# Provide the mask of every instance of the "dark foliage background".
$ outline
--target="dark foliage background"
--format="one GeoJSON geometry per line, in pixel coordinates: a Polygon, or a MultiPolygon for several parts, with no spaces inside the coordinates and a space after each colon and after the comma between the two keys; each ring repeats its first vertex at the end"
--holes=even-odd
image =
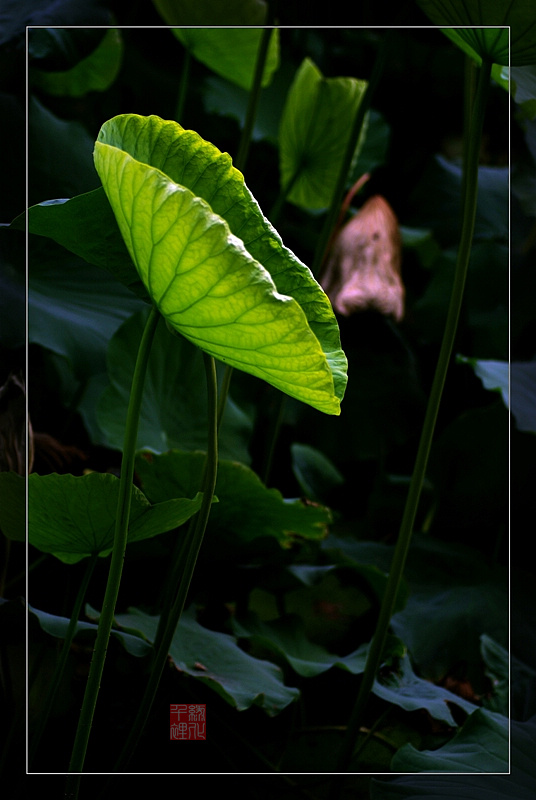
{"type": "MultiPolygon", "coordinates": [[[[224,553],[208,538],[191,592],[206,627],[225,630],[235,585],[264,591],[280,581],[284,565],[309,556],[319,564],[330,563],[330,546],[348,556],[345,542],[369,543],[380,568],[388,569],[388,548],[396,537],[446,311],[453,252],[459,236],[457,157],[461,154],[463,57],[447,39],[429,23],[415,3],[361,3],[351,20],[346,3],[308,10],[306,28],[300,3],[280,3],[282,68],[260,109],[272,133],[253,142],[245,175],[247,184],[266,213],[278,193],[277,122],[293,73],[306,55],[328,76],[350,75],[367,80],[383,32],[373,26],[399,23],[381,83],[373,99],[374,114],[362,160],[373,173],[356,206],[377,192],[387,198],[406,233],[402,267],[408,310],[400,326],[372,311],[340,320],[342,343],[349,360],[350,383],[340,419],[331,419],[292,403],[287,404],[270,482],[288,498],[304,494],[291,458],[296,442],[315,447],[331,460],[343,477],[341,485],[320,488],[336,519],[324,552],[287,553],[263,539],[248,553],[224,553]],[[412,244],[411,231],[430,231],[412,244]]],[[[168,30],[153,28],[163,23],[153,4],[77,3],[4,3],[0,42],[1,146],[5,192],[0,193],[0,222],[8,224],[30,204],[86,192],[100,185],[92,164],[92,147],[102,122],[120,112],[174,118],[183,50],[168,30]],[[53,97],[33,84],[33,70],[63,70],[92,50],[104,32],[87,30],[102,24],[122,28],[123,62],[111,89],[77,98],[53,97]],[[25,25],[80,25],[84,28],[68,40],[72,48],[37,46],[28,59],[29,97],[25,97],[25,25]],[[25,196],[24,163],[29,174],[25,196]]],[[[424,572],[437,568],[438,584],[469,585],[504,598],[506,575],[511,568],[510,642],[514,656],[534,671],[534,627],[529,611],[534,568],[528,547],[534,516],[535,435],[512,425],[499,393],[486,390],[468,364],[456,364],[450,369],[417,526],[425,530],[440,549],[434,557],[417,547],[408,566],[408,580],[416,598],[424,572]]],[[[478,359],[529,361],[535,357],[534,262],[535,245],[534,121],[525,120],[502,87],[492,84],[481,159],[483,174],[473,259],[455,352],[478,359]],[[508,228],[507,166],[511,160],[510,239],[508,228]]],[[[269,722],[258,707],[238,715],[210,690],[169,670],[165,676],[136,769],[153,773],[183,771],[165,736],[166,705],[180,692],[182,702],[206,702],[210,710],[210,740],[187,754],[188,772],[255,773],[255,778],[242,778],[238,788],[255,796],[325,796],[326,784],[319,776],[259,777],[296,720],[294,707],[269,722]]],[[[68,387],[61,358],[32,339],[28,348],[29,412],[36,438],[35,472],[117,471],[121,459],[117,450],[95,442],[76,401],[77,375],[68,387]]],[[[113,763],[112,742],[123,735],[135,706],[144,667],[113,642],[93,738],[102,746],[88,755],[87,771],[105,771],[113,763]]],[[[10,373],[25,370],[25,240],[20,231],[1,229],[0,385],[10,373]]],[[[469,680],[476,692],[485,693],[484,670],[473,639],[467,647],[456,638],[457,620],[471,617],[472,608],[457,607],[451,618],[439,609],[437,627],[452,626],[444,673],[437,652],[423,655],[431,624],[419,640],[419,608],[413,607],[416,618],[401,617],[396,633],[410,646],[425,677],[469,680]]],[[[194,59],[182,123],[234,156],[241,132],[236,117],[225,113],[223,83],[194,59]]],[[[50,558],[40,568],[40,554],[29,549],[29,602],[35,607],[68,617],[82,571],[50,558]]],[[[73,656],[62,706],[39,761],[40,771],[63,771],[82,694],[89,655],[81,646],[73,656]]],[[[170,546],[168,534],[128,552],[119,606],[151,607],[170,546]]],[[[316,678],[289,682],[303,690],[310,725],[344,725],[356,676],[333,670],[316,678]]],[[[261,467],[273,395],[256,382],[240,375],[234,377],[233,396],[242,407],[253,411],[252,468],[261,467]]],[[[306,263],[311,263],[319,225],[314,217],[288,203],[278,229],[284,241],[306,263]]],[[[339,653],[370,637],[377,608],[353,616],[332,647],[339,653]]],[[[7,600],[24,595],[24,549],[14,544],[10,553],[7,600]]],[[[3,621],[6,641],[23,669],[22,615],[11,606],[3,621]]],[[[315,753],[336,746],[321,739],[292,754],[297,772],[315,772],[315,753]]],[[[536,711],[536,697],[529,683],[523,695],[512,698],[512,718],[526,722],[536,711]]],[[[498,600],[496,620],[477,621],[475,630],[492,630],[508,644],[507,610],[498,600]]],[[[31,621],[34,659],[51,658],[50,638],[31,621]]],[[[99,609],[107,566],[99,564],[87,601],[99,609]]],[[[349,796],[368,797],[370,778],[353,776],[348,783],[349,796]]],[[[22,772],[23,724],[10,745],[22,772]]],[[[19,709],[25,687],[16,684],[12,709],[19,709]]],[[[372,698],[371,719],[383,712],[382,700],[372,698]]],[[[423,737],[431,731],[415,717],[410,722],[423,737]]],[[[31,257],[38,262],[40,242],[29,241],[31,257]]],[[[365,771],[382,772],[373,756],[365,771]]]]}

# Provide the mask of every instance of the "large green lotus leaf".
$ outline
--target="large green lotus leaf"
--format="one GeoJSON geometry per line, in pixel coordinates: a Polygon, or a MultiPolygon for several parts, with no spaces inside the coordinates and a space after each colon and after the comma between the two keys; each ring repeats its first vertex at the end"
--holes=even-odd
{"type": "MultiPolygon", "coordinates": [[[[111,552],[113,545],[119,486],[119,479],[112,474],[91,473],[79,477],[67,474],[30,475],[28,479],[28,542],[41,551],[51,553],[66,563],[74,563],[90,555],[106,556],[111,552]]],[[[129,543],[149,538],[182,525],[201,507],[201,495],[197,495],[193,500],[183,497],[152,505],[138,488],[133,486],[128,539],[129,543]]]]}
{"type": "MultiPolygon", "coordinates": [[[[278,490],[266,488],[256,474],[243,464],[222,460],[219,465],[215,492],[220,501],[211,511],[209,526],[209,537],[224,537],[234,542],[248,542],[258,537],[274,537],[284,546],[291,544],[296,538],[321,539],[326,535],[327,526],[331,519],[330,511],[322,506],[304,505],[300,500],[285,500],[278,490]]],[[[154,503],[188,493],[188,487],[199,487],[205,459],[204,453],[187,453],[172,451],[158,456],[140,454],[136,461],[136,470],[146,494],[154,503]]]]}
{"type": "MultiPolygon", "coordinates": [[[[144,387],[138,432],[138,450],[147,449],[159,454],[174,448],[185,450],[201,450],[207,447],[207,401],[206,378],[201,351],[185,339],[171,334],[161,322],[154,336],[144,387]]],[[[144,309],[139,313],[134,315],[120,327],[110,341],[106,358],[109,383],[97,401],[96,414],[99,429],[104,433],[106,445],[121,451],[124,439],[124,428],[136,358],[148,311],[144,309]]],[[[228,397],[219,430],[219,456],[246,462],[250,459],[248,447],[252,424],[244,412],[228,397]]],[[[180,495],[168,495],[167,499],[180,495]]]]}
{"type": "Polygon", "coordinates": [[[231,159],[192,132],[159,118],[124,115],[111,120],[101,128],[95,150],[96,166],[132,259],[152,299],[170,325],[200,347],[222,361],[261,378],[294,397],[326,413],[338,414],[346,382],[346,360],[341,350],[338,329],[329,301],[306,267],[285,248],[244,185],[242,175],[232,168],[231,159]],[[273,259],[269,273],[263,265],[273,259]],[[225,208],[225,220],[216,215],[225,208]],[[293,287],[293,298],[286,289],[293,287]]]}
{"type": "Polygon", "coordinates": [[[245,184],[243,175],[233,167],[231,158],[194,132],[185,130],[175,122],[163,120],[155,116],[124,115],[109,121],[104,127],[103,134],[120,142],[122,147],[141,161],[158,168],[176,183],[189,189],[208,203],[213,212],[224,218],[233,234],[241,239],[250,254],[267,269],[279,292],[295,299],[303,309],[310,327],[318,339],[331,367],[337,397],[342,399],[346,383],[346,360],[340,348],[339,329],[328,298],[308,268],[284,245],[274,228],[263,215],[255,199],[245,184]]]}
{"type": "Polygon", "coordinates": [[[280,127],[280,169],[282,186],[287,187],[292,181],[292,186],[287,199],[303,208],[320,209],[330,205],[341,165],[344,157],[356,112],[368,83],[352,78],[325,78],[310,59],[306,57],[297,73],[288,95],[280,127]]]}
{"type": "MultiPolygon", "coordinates": [[[[172,28],[173,33],[196,58],[221,76],[247,90],[252,88],[258,52],[263,29],[257,28],[172,28]]],[[[261,85],[264,87],[269,85],[273,74],[279,65],[279,31],[274,29],[270,38],[261,85]]]]}
{"type": "MultiPolygon", "coordinates": [[[[269,716],[274,716],[299,697],[298,689],[284,686],[282,669],[267,661],[256,659],[242,650],[232,636],[205,628],[196,621],[194,609],[184,611],[172,641],[169,654],[175,666],[181,673],[185,673],[207,684],[231,705],[239,710],[244,710],[254,705],[261,706],[269,716]]],[[[128,614],[116,616],[116,623],[127,629],[140,631],[148,641],[154,642],[159,618],[150,616],[135,608],[130,608],[128,614]]]]}
{"type": "Polygon", "coordinates": [[[479,772],[507,773],[509,769],[509,721],[507,717],[482,709],[478,709],[468,717],[463,726],[451,740],[441,748],[431,751],[419,751],[409,744],[402,747],[395,755],[390,765],[394,772],[479,772]]]}
{"type": "Polygon", "coordinates": [[[441,26],[456,26],[456,30],[444,31],[465,50],[468,46],[474,51],[479,59],[487,58],[496,63],[504,65],[509,65],[509,32],[511,66],[522,66],[536,63],[536,10],[532,0],[494,0],[483,3],[479,0],[466,0],[462,3],[457,0],[418,0],[420,7],[435,24],[441,26]]]}
{"type": "Polygon", "coordinates": [[[49,94],[58,96],[81,97],[92,91],[105,91],[115,81],[121,66],[123,50],[123,44],[120,30],[112,28],[106,31],[102,39],[94,51],[70,69],[63,71],[49,71],[33,69],[30,74],[30,81],[49,94]]]}

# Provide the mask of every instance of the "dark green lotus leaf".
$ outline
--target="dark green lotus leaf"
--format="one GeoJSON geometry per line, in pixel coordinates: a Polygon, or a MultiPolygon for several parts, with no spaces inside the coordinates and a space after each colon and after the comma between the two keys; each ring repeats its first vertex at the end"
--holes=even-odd
{"type": "MultiPolygon", "coordinates": [[[[28,611],[30,615],[35,616],[41,627],[44,631],[50,635],[61,639],[65,638],[70,622],[68,618],[55,615],[28,606],[28,611]]],[[[127,652],[136,657],[142,657],[150,654],[152,648],[150,644],[138,635],[133,635],[122,630],[112,629],[111,634],[121,642],[127,652]]],[[[75,637],[81,637],[85,635],[95,638],[98,626],[93,622],[79,621],[76,626],[75,637]]]]}
{"type": "Polygon", "coordinates": [[[440,686],[417,676],[413,670],[407,654],[397,665],[375,682],[373,692],[386,701],[397,705],[410,712],[425,708],[433,718],[439,720],[452,727],[456,726],[455,720],[449,708],[450,704],[457,706],[468,714],[472,713],[478,708],[474,704],[440,686]]]}
{"type": "MultiPolygon", "coordinates": [[[[85,557],[96,554],[106,556],[111,552],[113,545],[119,488],[119,479],[113,475],[93,472],[79,477],[67,474],[30,475],[28,479],[28,542],[41,551],[51,553],[66,563],[75,563],[85,557]]],[[[133,485],[128,541],[132,542],[146,539],[180,526],[199,510],[201,503],[201,494],[191,500],[183,497],[152,505],[138,488],[133,485]]]]}
{"type": "Polygon", "coordinates": [[[449,742],[439,749],[431,751],[419,751],[409,744],[402,747],[394,756],[391,765],[393,772],[481,772],[505,773],[509,772],[509,721],[507,717],[482,709],[478,709],[468,717],[463,726],[449,742]]]}
{"type": "Polygon", "coordinates": [[[28,186],[28,203],[33,204],[52,198],[70,197],[81,193],[91,191],[99,186],[99,180],[92,163],[91,154],[93,138],[84,125],[77,120],[63,119],[55,115],[32,94],[28,104],[28,151],[27,166],[31,181],[28,186]]]}
{"type": "MultiPolygon", "coordinates": [[[[305,505],[299,500],[285,499],[278,490],[267,488],[253,471],[244,465],[233,461],[221,460],[219,464],[216,489],[219,502],[211,511],[208,533],[209,537],[223,537],[235,543],[240,542],[247,543],[259,537],[275,537],[282,546],[288,546],[298,539],[323,539],[332,516],[326,507],[315,505],[305,505]]],[[[186,453],[175,450],[156,456],[149,454],[140,454],[136,461],[136,470],[140,478],[144,491],[153,502],[159,502],[172,497],[188,495],[189,487],[199,487],[205,460],[205,453],[186,453]]]]}
{"type": "MultiPolygon", "coordinates": [[[[238,710],[244,710],[254,705],[261,706],[269,716],[274,716],[299,697],[298,689],[285,686],[281,669],[274,664],[253,657],[242,650],[233,636],[205,628],[198,623],[193,609],[184,610],[170,646],[169,654],[173,664],[181,673],[185,673],[205,683],[238,710]]],[[[158,617],[150,616],[138,609],[132,607],[127,614],[121,614],[115,618],[118,625],[130,631],[138,631],[150,642],[154,641],[158,624],[158,617]]]]}
{"type": "MultiPolygon", "coordinates": [[[[384,780],[373,779],[370,786],[370,800],[506,800],[531,800],[534,796],[534,785],[536,778],[536,766],[534,756],[536,748],[536,716],[526,722],[511,722],[511,730],[510,745],[511,749],[510,774],[474,775],[459,774],[425,775],[406,775],[384,780]]],[[[485,725],[481,729],[483,744],[493,744],[495,738],[485,725]]],[[[508,759],[503,759],[501,765],[503,773],[508,767],[508,759]]],[[[503,734],[498,733],[497,738],[504,742],[503,734]]],[[[432,764],[431,771],[436,771],[432,764]]],[[[460,764],[460,772],[464,771],[460,764]]]]}
{"type": "MultiPolygon", "coordinates": [[[[70,198],[50,200],[30,207],[27,214],[29,232],[53,240],[89,263],[106,269],[119,281],[144,300],[151,302],[148,293],[133,264],[125,244],[121,236],[112,210],[102,187],[70,198]]],[[[23,231],[26,223],[26,212],[11,222],[11,227],[23,231]]]]}
{"type": "Polygon", "coordinates": [[[143,303],[110,275],[83,261],[58,245],[39,237],[31,237],[29,244],[28,333],[29,341],[38,344],[67,359],[78,379],[84,380],[105,370],[105,355],[109,340],[124,321],[136,311],[143,307],[143,303]]]}

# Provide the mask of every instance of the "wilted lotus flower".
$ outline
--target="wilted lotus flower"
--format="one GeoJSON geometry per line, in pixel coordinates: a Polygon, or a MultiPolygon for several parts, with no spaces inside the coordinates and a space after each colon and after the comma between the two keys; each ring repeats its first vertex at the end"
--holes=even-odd
{"type": "Polygon", "coordinates": [[[403,318],[405,292],[400,273],[401,251],[401,238],[396,217],[390,206],[382,196],[377,195],[370,198],[356,215],[335,235],[320,282],[330,299],[335,310],[342,315],[348,316],[358,310],[375,309],[385,315],[392,315],[398,322],[403,318]]]}

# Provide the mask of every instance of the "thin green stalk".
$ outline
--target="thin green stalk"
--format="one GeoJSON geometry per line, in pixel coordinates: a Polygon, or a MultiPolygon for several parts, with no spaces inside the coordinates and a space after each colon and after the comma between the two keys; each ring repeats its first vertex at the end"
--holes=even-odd
{"type": "Polygon", "coordinates": [[[48,691],[35,732],[29,754],[29,769],[34,759],[54,703],[55,698],[63,676],[71,645],[74,637],[82,606],[90,580],[97,562],[98,554],[94,554],[89,560],[78,590],[73,609],[60,653],[48,691]]]}
{"type": "MultiPolygon", "coordinates": [[[[391,567],[375,633],[370,646],[366,665],[356,703],[352,713],[344,743],[341,752],[337,772],[343,773],[348,770],[366,704],[379,668],[408,552],[441,398],[456,333],[471,250],[477,205],[478,181],[478,162],[483,123],[491,71],[491,63],[484,61],[479,72],[476,94],[472,110],[464,169],[463,222],[452,291],[441,348],[426,411],[414,469],[391,567]]],[[[332,797],[338,797],[339,790],[332,793],[332,797]]]]}
{"type": "Polygon", "coordinates": [[[301,164],[299,165],[289,182],[283,187],[281,187],[280,191],[268,216],[268,218],[273,226],[276,226],[282,210],[287,198],[300,175],[302,170],[301,164]]]}
{"type": "MultiPolygon", "coordinates": [[[[127,414],[113,549],[105,594],[88,679],[69,766],[69,773],[78,773],[82,772],[103,672],[120,584],[127,541],[138,427],[144,382],[152,343],[159,319],[159,314],[156,308],[152,306],[142,337],[135,366],[127,414]]],[[[77,798],[79,781],[71,776],[67,778],[67,795],[77,798]]]]}
{"type": "Polygon", "coordinates": [[[124,771],[141,735],[151,709],[168,656],[171,643],[180,620],[206,528],[214,495],[217,474],[218,458],[217,429],[217,382],[215,362],[213,358],[204,353],[204,357],[207,381],[209,428],[208,435],[206,464],[203,481],[203,501],[198,514],[194,517],[188,533],[187,547],[183,553],[185,557],[175,598],[160,635],[146,689],[128,738],[116,764],[115,772],[124,771]]]}
{"type": "MultiPolygon", "coordinates": [[[[237,154],[233,165],[243,173],[246,164],[250,146],[252,133],[257,113],[262,87],[262,80],[265,67],[269,44],[273,31],[271,27],[265,27],[262,32],[259,48],[257,55],[255,71],[252,87],[249,93],[248,102],[244,126],[241,137],[237,154]]],[[[267,13],[267,23],[271,24],[273,21],[273,3],[270,3],[267,13]]]]}
{"type": "Polygon", "coordinates": [[[231,380],[234,371],[233,367],[226,365],[220,389],[218,402],[217,421],[218,429],[220,428],[225,409],[228,394],[231,380]]]}
{"type": "Polygon", "coordinates": [[[179,86],[179,90],[175,113],[175,117],[176,121],[182,124],[182,120],[190,72],[191,56],[190,51],[185,47],[181,76],[179,86]]]}
{"type": "Polygon", "coordinates": [[[267,487],[270,479],[275,452],[284,415],[286,400],[287,395],[283,394],[279,390],[273,404],[272,413],[267,440],[265,447],[262,465],[259,471],[262,481],[267,487]]]}

